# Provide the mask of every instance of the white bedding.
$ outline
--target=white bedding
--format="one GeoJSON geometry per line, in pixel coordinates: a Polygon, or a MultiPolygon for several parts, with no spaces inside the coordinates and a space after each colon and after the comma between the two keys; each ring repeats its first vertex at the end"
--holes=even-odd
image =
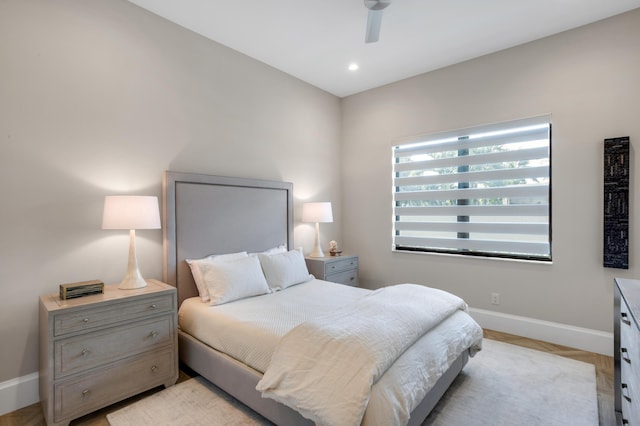
{"type": "Polygon", "coordinates": [[[368,294],[357,302],[304,323],[289,332],[282,338],[262,379],[255,388],[262,392],[262,396],[274,399],[298,411],[305,417],[320,425],[347,426],[360,424],[370,398],[371,388],[401,355],[421,337],[457,311],[466,311],[467,306],[462,299],[444,291],[414,284],[402,284],[379,289],[368,294]]]}
{"type": "MultiPolygon", "coordinates": [[[[184,301],[179,312],[179,321],[181,330],[188,333],[214,348],[231,356],[264,373],[269,365],[273,353],[281,338],[290,330],[306,321],[316,318],[339,307],[348,305],[364,297],[371,291],[317,280],[313,280],[275,293],[241,300],[223,305],[211,307],[194,298],[184,301]]],[[[481,343],[482,330],[465,312],[459,311],[418,339],[416,343],[401,355],[371,389],[371,396],[362,423],[366,425],[390,424],[399,425],[406,424],[412,411],[432,387],[440,376],[465,349],[481,343]]]]}
{"type": "Polygon", "coordinates": [[[369,290],[317,280],[313,280],[277,292],[235,301],[231,303],[215,306],[209,306],[196,297],[185,300],[179,309],[179,323],[180,329],[217,350],[223,352],[263,373],[269,364],[273,353],[281,337],[289,331],[304,322],[324,314],[328,311],[354,302],[367,294],[369,290]],[[327,287],[333,291],[327,293],[327,287]]]}

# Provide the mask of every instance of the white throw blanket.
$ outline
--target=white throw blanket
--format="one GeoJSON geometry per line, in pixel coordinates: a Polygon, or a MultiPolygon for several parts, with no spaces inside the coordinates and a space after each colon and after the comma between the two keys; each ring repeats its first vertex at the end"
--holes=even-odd
{"type": "Polygon", "coordinates": [[[372,386],[405,350],[431,329],[458,310],[466,310],[466,304],[458,297],[443,291],[413,284],[404,284],[376,290],[354,304],[321,317],[304,323],[292,330],[282,338],[261,381],[256,388],[262,395],[280,402],[298,411],[304,416],[321,425],[359,425],[367,407],[372,386]]]}

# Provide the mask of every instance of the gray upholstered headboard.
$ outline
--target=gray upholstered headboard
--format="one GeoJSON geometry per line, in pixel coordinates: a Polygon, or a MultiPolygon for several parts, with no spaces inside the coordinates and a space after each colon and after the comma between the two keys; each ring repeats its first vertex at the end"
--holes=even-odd
{"type": "Polygon", "coordinates": [[[213,254],[231,253],[240,251],[257,252],[284,244],[289,248],[293,248],[293,183],[286,182],[226,177],[167,171],[163,177],[163,281],[177,288],[179,305],[186,298],[199,295],[186,260],[200,258],[213,254]]]}

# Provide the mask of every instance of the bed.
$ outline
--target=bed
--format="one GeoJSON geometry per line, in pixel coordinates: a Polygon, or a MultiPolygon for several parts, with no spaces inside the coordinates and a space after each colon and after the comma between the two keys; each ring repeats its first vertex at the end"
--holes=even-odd
{"type": "MultiPolygon", "coordinates": [[[[201,301],[187,259],[200,259],[208,256],[240,252],[260,253],[276,247],[285,247],[287,251],[293,248],[293,184],[286,182],[225,177],[167,171],[163,177],[163,280],[177,288],[180,309],[179,352],[180,361],[269,420],[279,425],[310,425],[315,423],[284,403],[276,402],[277,397],[264,398],[256,388],[260,384],[264,392],[264,382],[271,377],[267,366],[276,363],[281,352],[276,344],[283,334],[269,340],[260,341],[259,348],[269,348],[266,361],[253,361],[245,359],[232,351],[217,350],[225,343],[216,344],[216,339],[225,333],[217,333],[215,329],[199,335],[193,318],[200,312],[205,316],[213,310],[201,301]]],[[[412,425],[421,424],[466,363],[471,354],[480,347],[481,331],[465,312],[456,311],[455,320],[448,318],[446,324],[440,325],[419,339],[373,385],[371,401],[364,414],[363,425],[380,423],[380,415],[388,415],[384,400],[387,387],[393,388],[396,377],[405,366],[396,366],[406,358],[413,362],[422,357],[420,352],[444,336],[456,336],[460,334],[454,322],[459,321],[461,327],[468,327],[466,341],[456,337],[456,353],[446,355],[448,360],[445,368],[432,378],[425,396],[412,402],[407,417],[400,422],[412,425]]],[[[308,281],[278,292],[226,304],[247,312],[260,312],[252,303],[264,300],[284,306],[301,303],[306,299],[320,300],[320,296],[308,296],[335,288],[347,311],[348,300],[373,300],[369,291],[325,282],[309,277],[308,281]]],[[[320,311],[327,308],[319,305],[315,308],[320,311]]],[[[309,318],[303,315],[298,324],[309,318]]]]}

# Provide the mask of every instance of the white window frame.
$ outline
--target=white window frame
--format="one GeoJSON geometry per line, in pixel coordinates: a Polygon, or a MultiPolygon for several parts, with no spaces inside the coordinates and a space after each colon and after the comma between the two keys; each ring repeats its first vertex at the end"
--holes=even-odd
{"type": "Polygon", "coordinates": [[[403,252],[427,252],[546,261],[551,261],[551,115],[530,118],[416,137],[399,141],[392,148],[393,172],[393,250],[403,252]]]}

